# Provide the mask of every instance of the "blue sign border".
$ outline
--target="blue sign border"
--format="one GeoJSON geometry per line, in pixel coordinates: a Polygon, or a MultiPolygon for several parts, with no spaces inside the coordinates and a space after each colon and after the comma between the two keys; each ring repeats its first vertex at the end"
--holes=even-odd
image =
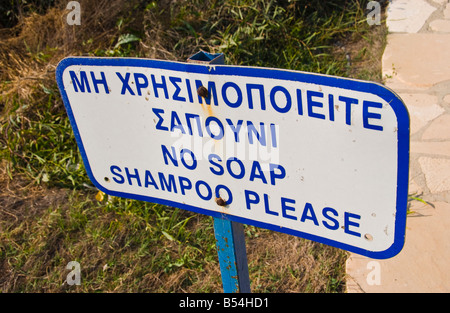
{"type": "Polygon", "coordinates": [[[253,67],[205,65],[157,60],[133,58],[102,58],[80,57],[69,57],[62,60],[58,65],[56,71],[56,78],[62,97],[88,176],[98,189],[110,195],[161,204],[175,207],[215,217],[219,217],[238,222],[289,234],[336,247],[372,258],[379,259],[391,258],[401,251],[405,240],[406,220],[409,174],[410,123],[409,114],[403,102],[394,92],[382,85],[377,83],[325,75],[278,69],[253,67]],[[226,75],[267,78],[302,82],[340,88],[374,94],[380,97],[390,104],[396,115],[398,124],[398,144],[397,197],[395,223],[395,232],[394,243],[387,249],[383,251],[371,251],[326,238],[270,224],[208,210],[172,201],[151,197],[107,190],[97,182],[93,175],[87,158],[82,140],[62,80],[63,74],[66,68],[73,65],[90,66],[119,66],[153,68],[192,73],[215,75],[226,75]]]}

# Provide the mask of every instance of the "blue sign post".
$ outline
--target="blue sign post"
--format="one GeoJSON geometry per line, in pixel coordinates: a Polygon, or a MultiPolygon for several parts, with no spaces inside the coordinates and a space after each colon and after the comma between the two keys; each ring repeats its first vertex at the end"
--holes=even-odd
{"type": "Polygon", "coordinates": [[[221,272],[222,277],[223,289],[225,293],[248,293],[251,291],[250,284],[244,234],[243,225],[229,220],[225,217],[214,217],[214,228],[217,248],[221,272]]]}
{"type": "MultiPolygon", "coordinates": [[[[251,292],[246,251],[245,242],[245,236],[242,224],[230,220],[224,215],[218,217],[214,217],[214,228],[217,248],[222,278],[223,289],[225,293],[247,293],[251,292]]],[[[224,56],[222,53],[218,54],[212,54],[201,51],[188,58],[188,63],[209,64],[224,64],[224,56]]]]}

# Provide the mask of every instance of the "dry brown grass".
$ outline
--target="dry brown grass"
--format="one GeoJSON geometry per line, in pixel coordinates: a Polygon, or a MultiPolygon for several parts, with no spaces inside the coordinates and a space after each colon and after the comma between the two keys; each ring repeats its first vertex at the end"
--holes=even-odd
{"type": "Polygon", "coordinates": [[[65,8],[67,1],[60,0],[55,7],[50,8],[42,15],[35,13],[21,17],[19,23],[11,29],[0,31],[0,80],[2,84],[0,88],[0,100],[4,110],[8,112],[10,101],[14,98],[20,101],[35,101],[43,93],[39,85],[50,86],[55,84],[55,69],[60,60],[71,55],[84,55],[88,52],[100,48],[107,48],[111,46],[119,31],[115,26],[118,18],[126,13],[135,1],[115,0],[81,0],[80,4],[83,9],[83,22],[79,25],[67,25],[66,18],[68,12],[65,8]]]}
{"type": "Polygon", "coordinates": [[[296,293],[305,292],[320,293],[334,291],[344,292],[343,287],[345,283],[345,277],[343,265],[347,257],[347,252],[311,241],[281,233],[271,232],[267,231],[262,233],[259,237],[250,239],[247,241],[250,276],[253,285],[262,290],[268,290],[273,292],[296,293]],[[330,290],[330,284],[335,284],[336,289],[330,290]],[[336,280],[330,283],[330,277],[335,277],[336,280]],[[274,287],[273,281],[277,281],[274,287]]]}

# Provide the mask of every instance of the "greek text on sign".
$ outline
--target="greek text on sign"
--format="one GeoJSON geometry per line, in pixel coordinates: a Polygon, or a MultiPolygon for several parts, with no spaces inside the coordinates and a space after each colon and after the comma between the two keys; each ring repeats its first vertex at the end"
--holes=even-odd
{"type": "Polygon", "coordinates": [[[68,58],[60,63],[57,70],[57,80],[89,177],[97,188],[111,195],[165,204],[213,216],[225,215],[232,220],[306,238],[375,258],[390,258],[400,251],[404,243],[409,161],[409,116],[401,100],[392,92],[379,84],[315,74],[275,69],[181,63],[142,59],[68,58]]]}

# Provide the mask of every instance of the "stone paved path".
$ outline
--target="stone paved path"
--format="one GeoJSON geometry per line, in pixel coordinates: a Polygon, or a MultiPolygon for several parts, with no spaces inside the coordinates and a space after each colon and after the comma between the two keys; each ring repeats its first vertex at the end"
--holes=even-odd
{"type": "Polygon", "coordinates": [[[387,25],[389,29],[387,44],[382,61],[383,75],[386,79],[386,86],[394,90],[404,101],[409,111],[411,123],[410,178],[409,192],[432,204],[428,205],[418,201],[411,201],[410,213],[407,218],[406,241],[403,250],[395,257],[385,260],[374,260],[354,254],[347,260],[347,292],[450,292],[450,57],[450,0],[390,0],[387,12],[387,25]]]}

